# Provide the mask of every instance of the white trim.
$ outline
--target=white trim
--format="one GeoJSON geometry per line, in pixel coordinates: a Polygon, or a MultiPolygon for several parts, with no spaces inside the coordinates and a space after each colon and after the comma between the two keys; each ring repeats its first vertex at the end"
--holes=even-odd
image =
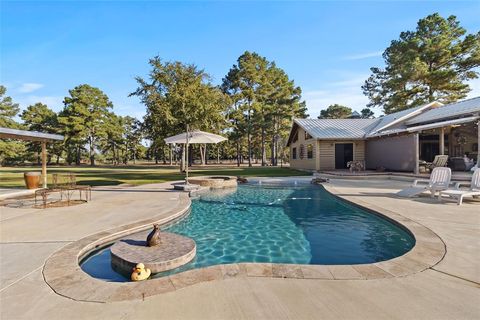
{"type": "Polygon", "coordinates": [[[374,135],[380,131],[382,131],[394,125],[404,121],[407,119],[417,115],[421,113],[426,109],[430,107],[439,107],[444,105],[438,101],[434,101],[421,107],[416,110],[401,117],[387,124],[382,127],[367,134],[367,136],[371,136],[374,135]]]}
{"type": "Polygon", "coordinates": [[[414,132],[431,129],[442,127],[450,125],[459,124],[470,122],[472,122],[480,118],[479,116],[474,116],[470,117],[439,122],[423,125],[411,127],[406,129],[409,132],[414,132]]]}

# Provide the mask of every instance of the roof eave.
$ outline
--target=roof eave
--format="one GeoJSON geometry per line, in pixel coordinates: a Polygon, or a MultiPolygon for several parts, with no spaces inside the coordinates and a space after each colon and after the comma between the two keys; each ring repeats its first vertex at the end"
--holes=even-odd
{"type": "Polygon", "coordinates": [[[442,106],[443,104],[437,101],[433,101],[433,102],[427,104],[422,107],[403,116],[376,130],[375,130],[371,133],[372,135],[384,130],[390,127],[415,116],[421,113],[426,109],[434,106],[437,107],[442,106]]]}

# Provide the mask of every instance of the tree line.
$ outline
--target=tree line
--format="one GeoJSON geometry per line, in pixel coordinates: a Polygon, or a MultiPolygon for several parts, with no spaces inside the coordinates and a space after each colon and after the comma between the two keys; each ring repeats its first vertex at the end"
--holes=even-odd
{"type": "MultiPolygon", "coordinates": [[[[166,163],[181,158],[184,151],[178,145],[174,148],[165,144],[163,139],[189,130],[201,130],[224,135],[229,140],[216,146],[198,145],[192,146],[190,151],[204,162],[211,158],[231,159],[239,165],[244,162],[277,165],[280,160],[288,161],[288,153],[285,146],[293,118],[307,118],[307,111],[301,88],[274,62],[254,52],[245,51],[224,76],[220,84],[213,84],[210,75],[198,66],[177,61],[164,61],[158,56],[149,60],[150,71],[146,77],[136,77],[137,87],[129,95],[137,97],[146,108],[146,114],[142,120],[116,115],[113,111],[113,104],[104,92],[87,84],[80,85],[71,90],[63,102],[63,109],[57,113],[41,102],[31,105],[21,113],[18,105],[7,96],[5,87],[0,87],[0,126],[58,133],[65,136],[65,142],[49,144],[49,161],[79,164],[86,159],[92,166],[98,161],[115,164],[126,163],[142,158],[166,163]],[[142,144],[148,140],[148,148],[142,144]],[[23,123],[16,122],[19,116],[23,123]]],[[[418,21],[416,30],[401,33],[399,39],[393,41],[383,54],[385,68],[371,67],[372,74],[361,88],[371,102],[359,113],[354,113],[350,107],[334,104],[321,111],[319,118],[373,118],[373,108],[378,107],[386,114],[410,108],[436,100],[447,103],[465,98],[470,89],[467,81],[478,78],[480,61],[480,33],[468,34],[453,15],[445,19],[438,14],[432,14],[418,21]]],[[[39,151],[36,144],[0,139],[0,164],[37,160],[39,151]]]]}
{"type": "MultiPolygon", "coordinates": [[[[179,157],[185,152],[179,147],[174,148],[164,143],[164,138],[190,130],[202,130],[227,136],[229,140],[219,146],[209,148],[205,145],[191,146],[191,154],[200,153],[202,160],[214,157],[236,160],[237,164],[259,162],[263,165],[277,165],[279,157],[286,158],[285,143],[293,117],[307,117],[305,102],[301,100],[301,90],[275,62],[270,61],[256,53],[247,52],[240,56],[219,85],[214,85],[209,74],[195,65],[174,61],[164,61],[159,57],[152,58],[149,63],[151,69],[147,77],[136,77],[138,87],[129,95],[138,97],[146,107],[146,114],[142,121],[131,117],[118,116],[113,111],[113,105],[106,94],[99,89],[86,84],[75,87],[63,101],[63,109],[57,113],[41,102],[31,105],[20,114],[19,106],[7,96],[5,87],[1,87],[0,126],[61,134],[66,137],[63,142],[49,144],[49,162],[63,160],[69,164],[79,164],[85,159],[93,166],[99,158],[103,162],[115,164],[123,163],[142,158],[166,162],[179,157]],[[142,145],[142,141],[148,141],[148,148],[142,145]],[[23,123],[15,120],[18,115],[23,123]]],[[[38,160],[40,150],[37,144],[6,140],[1,142],[1,163],[9,163],[38,160]]]]}
{"type": "MultiPolygon", "coordinates": [[[[83,84],[69,91],[69,96],[65,97],[63,109],[57,113],[41,102],[31,105],[21,112],[18,104],[13,102],[12,98],[6,95],[6,90],[5,86],[0,86],[0,127],[29,130],[64,135],[66,140],[48,144],[48,162],[60,164],[60,160],[68,164],[80,164],[83,159],[88,158],[91,165],[95,165],[96,157],[100,156],[103,162],[116,164],[121,163],[127,164],[131,159],[134,163],[138,157],[144,157],[146,149],[141,143],[143,135],[141,121],[128,116],[122,117],[111,111],[113,105],[105,94],[98,88],[83,84]],[[21,118],[21,123],[15,120],[21,118]]],[[[27,161],[40,163],[41,146],[35,142],[27,142],[5,139],[0,141],[0,164],[22,163],[27,161]]]]}

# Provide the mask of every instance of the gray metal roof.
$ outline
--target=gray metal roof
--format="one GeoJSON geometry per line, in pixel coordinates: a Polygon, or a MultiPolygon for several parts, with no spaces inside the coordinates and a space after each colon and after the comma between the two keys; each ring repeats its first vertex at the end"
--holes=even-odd
{"type": "Polygon", "coordinates": [[[460,117],[469,116],[480,113],[480,97],[474,97],[476,98],[469,99],[454,103],[443,105],[443,106],[431,109],[405,122],[407,126],[410,125],[414,125],[422,123],[427,123],[436,121],[441,120],[455,118],[460,117]]]}
{"type": "Polygon", "coordinates": [[[393,125],[399,120],[405,119],[406,120],[413,116],[424,109],[428,109],[429,105],[423,105],[418,107],[412,108],[390,114],[377,118],[377,122],[373,129],[369,133],[369,135],[381,135],[381,132],[388,130],[385,130],[393,125]]]}
{"type": "Polygon", "coordinates": [[[62,135],[52,134],[33,131],[21,130],[6,128],[0,127],[0,138],[18,139],[30,141],[50,141],[57,140],[61,141],[65,138],[62,135]]]}
{"type": "Polygon", "coordinates": [[[363,139],[366,134],[371,130],[373,125],[379,120],[377,119],[295,119],[294,122],[307,131],[311,136],[317,139],[363,139]]]}
{"type": "MultiPolygon", "coordinates": [[[[427,123],[448,121],[449,120],[462,117],[465,118],[474,115],[480,115],[480,97],[474,98],[455,103],[444,105],[437,102],[433,102],[425,105],[397,112],[374,119],[295,119],[294,122],[305,130],[316,139],[362,139],[406,132],[413,126],[427,123]]],[[[292,127],[289,139],[289,143],[294,128],[292,127]]]]}

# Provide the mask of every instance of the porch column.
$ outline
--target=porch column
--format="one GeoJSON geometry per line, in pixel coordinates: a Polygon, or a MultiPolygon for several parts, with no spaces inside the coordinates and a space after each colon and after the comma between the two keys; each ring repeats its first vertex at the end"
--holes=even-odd
{"type": "Polygon", "coordinates": [[[444,128],[443,126],[440,130],[439,141],[439,149],[440,155],[444,155],[445,154],[444,145],[445,147],[444,134],[444,128]]]}
{"type": "Polygon", "coordinates": [[[416,132],[414,134],[414,174],[419,174],[419,134],[420,133],[416,132]]]}
{"type": "Polygon", "coordinates": [[[47,160],[46,142],[44,141],[41,142],[42,150],[41,156],[42,160],[42,186],[43,188],[47,188],[47,160]]]}
{"type": "Polygon", "coordinates": [[[477,168],[479,168],[480,166],[480,118],[477,123],[477,130],[478,134],[477,141],[477,168]]]}

